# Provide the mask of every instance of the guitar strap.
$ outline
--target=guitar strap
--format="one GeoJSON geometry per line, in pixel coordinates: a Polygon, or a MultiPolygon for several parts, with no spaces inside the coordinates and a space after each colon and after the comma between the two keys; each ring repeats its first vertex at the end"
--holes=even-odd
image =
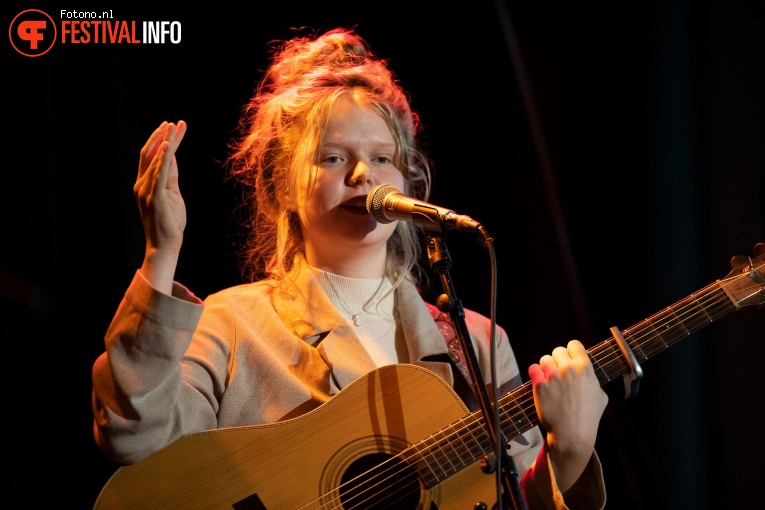
{"type": "Polygon", "coordinates": [[[450,317],[447,313],[441,311],[436,306],[426,302],[425,303],[439,330],[442,334],[448,349],[449,353],[448,355],[454,378],[454,389],[469,409],[474,410],[478,408],[476,399],[473,390],[472,378],[471,378],[460,343],[450,317]]]}
{"type": "MultiPolygon", "coordinates": [[[[472,379],[469,372],[465,361],[465,357],[450,318],[448,314],[440,311],[437,307],[426,302],[428,308],[431,315],[434,319],[438,328],[442,334],[449,350],[449,357],[454,379],[454,390],[471,412],[479,409],[478,402],[473,391],[472,379]]],[[[529,444],[525,438],[521,435],[512,440],[523,445],[529,444]]]]}

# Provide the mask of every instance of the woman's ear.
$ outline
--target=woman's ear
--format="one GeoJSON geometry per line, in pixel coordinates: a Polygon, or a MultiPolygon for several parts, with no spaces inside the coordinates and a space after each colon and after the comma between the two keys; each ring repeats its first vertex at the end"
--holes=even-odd
{"type": "Polygon", "coordinates": [[[286,211],[294,213],[297,213],[298,207],[297,202],[295,199],[294,195],[291,190],[288,190],[284,202],[286,211]]]}

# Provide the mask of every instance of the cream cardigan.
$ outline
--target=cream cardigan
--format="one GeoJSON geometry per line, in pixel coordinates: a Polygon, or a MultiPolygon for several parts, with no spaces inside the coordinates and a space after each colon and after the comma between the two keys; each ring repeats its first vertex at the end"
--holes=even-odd
{"type": "MultiPolygon", "coordinates": [[[[294,284],[292,292],[284,292],[271,280],[235,286],[210,295],[204,302],[176,282],[172,297],[156,291],[137,271],[105,336],[106,350],[93,365],[94,436],[99,447],[110,458],[125,465],[136,462],[185,435],[209,429],[276,422],[296,417],[323,404],[354,380],[377,368],[352,330],[331,303],[310,270],[300,261],[289,275],[294,284]]],[[[412,364],[426,368],[453,386],[453,373],[447,357],[449,351],[443,337],[415,286],[407,281],[396,290],[396,302],[412,364]]],[[[511,442],[511,450],[530,508],[566,508],[543,449],[543,437],[536,427],[511,442]]],[[[466,321],[486,383],[490,385],[489,320],[481,315],[466,309],[466,321]]],[[[502,392],[520,383],[521,377],[505,331],[500,328],[497,355],[502,392]]],[[[605,490],[599,461],[594,453],[589,467],[576,487],[597,509],[605,505],[605,490]]]]}

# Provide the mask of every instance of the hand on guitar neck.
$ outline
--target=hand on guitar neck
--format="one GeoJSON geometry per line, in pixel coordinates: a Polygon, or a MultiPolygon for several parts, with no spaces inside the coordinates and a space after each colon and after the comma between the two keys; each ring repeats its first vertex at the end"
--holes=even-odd
{"type": "Polygon", "coordinates": [[[594,450],[599,422],[608,402],[608,397],[601,387],[585,348],[579,340],[571,340],[566,347],[556,347],[550,355],[542,356],[538,364],[530,365],[528,372],[532,382],[534,400],[540,422],[546,430],[546,445],[559,488],[563,493],[574,484],[586,467],[594,450]]]}

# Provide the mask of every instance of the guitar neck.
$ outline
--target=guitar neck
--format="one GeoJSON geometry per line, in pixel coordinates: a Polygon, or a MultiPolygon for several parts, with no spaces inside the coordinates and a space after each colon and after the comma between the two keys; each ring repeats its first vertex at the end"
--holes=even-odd
{"type": "MultiPolygon", "coordinates": [[[[737,309],[719,283],[716,282],[621,332],[639,363],[645,361],[720,318],[737,309]]],[[[588,350],[596,374],[602,386],[630,372],[630,367],[621,352],[615,338],[611,337],[588,350]]]]}
{"type": "MultiPolygon", "coordinates": [[[[622,332],[637,361],[642,362],[657,354],[716,320],[738,309],[719,280],[622,332]]],[[[494,445],[485,430],[483,417],[480,410],[472,413],[411,447],[407,455],[410,463],[417,466],[417,470],[427,487],[433,487],[447,478],[486,455],[494,452],[494,445]]],[[[539,423],[534,403],[531,383],[527,382],[499,398],[502,433],[508,441],[528,431],[539,423]]],[[[587,350],[601,386],[629,373],[630,367],[615,338],[612,337],[587,350]]]]}

